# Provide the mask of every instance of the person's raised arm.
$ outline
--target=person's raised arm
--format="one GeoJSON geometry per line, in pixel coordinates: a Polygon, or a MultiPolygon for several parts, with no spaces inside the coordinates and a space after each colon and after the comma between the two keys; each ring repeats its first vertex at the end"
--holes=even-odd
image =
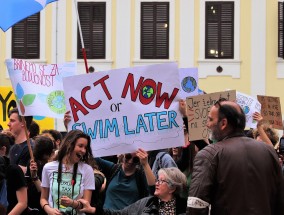
{"type": "Polygon", "coordinates": [[[63,120],[65,128],[66,128],[66,131],[68,131],[68,124],[71,120],[71,118],[70,111],[66,111],[64,115],[64,120],[63,120]]]}
{"type": "Polygon", "coordinates": [[[31,178],[33,182],[34,183],[36,188],[38,192],[41,192],[41,182],[37,174],[37,163],[33,160],[31,160],[30,163],[30,170],[31,178]]]}
{"type": "Polygon", "coordinates": [[[141,164],[144,170],[148,185],[149,186],[155,185],[155,176],[152,171],[148,162],[148,153],[142,149],[140,147],[136,152],[136,156],[139,157],[140,161],[141,164]]]}
{"type": "Polygon", "coordinates": [[[257,112],[256,111],[253,115],[253,119],[257,121],[257,129],[260,137],[262,141],[269,145],[273,146],[272,142],[271,141],[267,135],[263,128],[263,118],[261,114],[257,112]]]}

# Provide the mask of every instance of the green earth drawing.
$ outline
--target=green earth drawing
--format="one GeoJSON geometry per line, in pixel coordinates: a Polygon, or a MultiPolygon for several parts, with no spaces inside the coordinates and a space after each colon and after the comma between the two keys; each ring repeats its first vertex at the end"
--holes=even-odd
{"type": "Polygon", "coordinates": [[[59,90],[58,90],[50,93],[47,97],[47,103],[50,109],[57,114],[61,114],[65,113],[66,109],[65,103],[65,99],[64,92],[59,90]]]}
{"type": "Polygon", "coordinates": [[[150,86],[146,86],[144,87],[143,88],[143,97],[146,98],[151,98],[152,97],[154,93],[154,89],[150,86]]]}

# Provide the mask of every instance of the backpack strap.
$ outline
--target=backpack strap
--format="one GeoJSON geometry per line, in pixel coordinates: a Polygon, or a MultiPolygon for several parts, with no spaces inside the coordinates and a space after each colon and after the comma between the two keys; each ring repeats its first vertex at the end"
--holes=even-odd
{"type": "Polygon", "coordinates": [[[116,174],[117,174],[121,167],[121,164],[115,164],[112,168],[108,177],[107,176],[106,188],[106,190],[108,186],[111,181],[116,174]]]}

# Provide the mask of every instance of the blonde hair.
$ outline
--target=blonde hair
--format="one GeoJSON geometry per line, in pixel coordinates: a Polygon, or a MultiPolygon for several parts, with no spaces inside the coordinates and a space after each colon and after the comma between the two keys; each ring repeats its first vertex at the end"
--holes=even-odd
{"type": "MultiPolygon", "coordinates": [[[[262,127],[267,136],[270,140],[272,142],[273,146],[275,146],[279,140],[278,132],[268,124],[266,123],[262,125],[262,127]]],[[[253,132],[253,135],[255,139],[259,136],[259,133],[257,129],[256,128],[253,132]]]]}

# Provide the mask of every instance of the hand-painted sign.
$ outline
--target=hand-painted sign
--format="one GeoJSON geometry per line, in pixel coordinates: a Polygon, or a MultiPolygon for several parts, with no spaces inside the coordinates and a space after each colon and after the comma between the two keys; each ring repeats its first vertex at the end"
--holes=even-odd
{"type": "Polygon", "coordinates": [[[242,108],[246,116],[246,127],[251,128],[256,128],[257,124],[257,123],[252,117],[253,113],[258,112],[260,113],[261,111],[261,105],[257,100],[257,99],[245,94],[238,92],[237,91],[236,97],[236,101],[242,108]]]}
{"type": "Polygon", "coordinates": [[[258,100],[261,104],[261,114],[263,117],[263,119],[268,121],[272,126],[274,128],[278,129],[283,130],[283,127],[281,109],[280,98],[278,97],[266,96],[258,95],[257,98],[258,100]]]}
{"type": "Polygon", "coordinates": [[[62,65],[56,64],[45,65],[41,64],[37,64],[23,60],[19,59],[8,59],[6,63],[16,98],[17,105],[20,111],[21,115],[28,116],[30,115],[45,116],[56,118],[63,118],[66,109],[63,89],[62,82],[62,78],[67,76],[74,75],[76,71],[76,63],[72,62],[63,64],[62,65]]]}
{"type": "MultiPolygon", "coordinates": [[[[14,95],[12,87],[0,87],[0,100],[1,104],[0,109],[0,124],[4,127],[2,128],[7,129],[8,128],[7,124],[9,123],[8,111],[15,107],[16,107],[16,102],[15,95],[14,95]]],[[[54,129],[54,119],[51,118],[41,117],[34,116],[34,120],[39,124],[41,130],[48,129],[54,129]]]]}
{"type": "Polygon", "coordinates": [[[79,129],[89,134],[92,140],[92,148],[95,156],[104,156],[135,151],[139,147],[150,150],[184,145],[184,136],[182,124],[182,119],[179,109],[179,76],[177,64],[173,63],[155,65],[114,70],[110,71],[87,74],[64,78],[63,81],[67,109],[71,111],[72,119],[68,126],[69,129],[79,129]]]}
{"type": "Polygon", "coordinates": [[[181,97],[184,99],[189,96],[194,96],[199,94],[198,87],[198,69],[196,68],[181,68],[179,69],[180,79],[180,86],[181,84],[180,93],[181,97]]]}
{"type": "Polygon", "coordinates": [[[199,95],[197,96],[187,97],[186,101],[187,107],[188,122],[189,140],[193,141],[194,140],[207,139],[209,135],[208,129],[206,125],[207,121],[208,114],[210,110],[212,105],[213,105],[221,98],[225,98],[226,100],[235,101],[236,99],[236,91],[234,90],[229,90],[231,91],[218,92],[209,94],[199,95]]]}

